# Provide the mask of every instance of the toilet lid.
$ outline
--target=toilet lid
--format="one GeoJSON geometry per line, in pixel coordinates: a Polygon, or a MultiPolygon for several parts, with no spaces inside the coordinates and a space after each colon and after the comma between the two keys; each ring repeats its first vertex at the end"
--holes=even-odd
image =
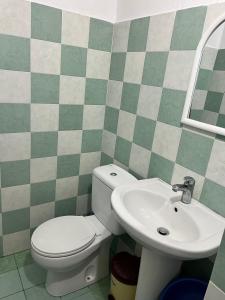
{"type": "Polygon", "coordinates": [[[58,217],[45,222],[38,227],[34,232],[31,239],[31,242],[34,249],[39,252],[43,255],[53,257],[58,257],[71,255],[81,251],[89,246],[94,241],[96,234],[94,230],[88,222],[86,218],[81,216],[65,216],[63,217],[58,217]]]}

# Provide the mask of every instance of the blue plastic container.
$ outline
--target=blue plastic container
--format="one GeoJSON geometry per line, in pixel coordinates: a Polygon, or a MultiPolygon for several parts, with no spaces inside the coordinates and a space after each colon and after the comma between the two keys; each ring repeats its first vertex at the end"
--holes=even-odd
{"type": "Polygon", "coordinates": [[[208,283],[201,280],[200,280],[192,278],[180,278],[170,283],[165,287],[160,296],[159,300],[203,300],[206,292],[207,287],[208,283]]]}

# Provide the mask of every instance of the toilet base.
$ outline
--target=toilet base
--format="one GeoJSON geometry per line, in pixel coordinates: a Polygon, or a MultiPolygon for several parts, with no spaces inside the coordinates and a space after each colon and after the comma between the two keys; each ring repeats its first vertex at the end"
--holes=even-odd
{"type": "Polygon", "coordinates": [[[111,239],[103,243],[97,251],[96,251],[84,261],[79,265],[77,265],[75,269],[68,272],[57,272],[49,271],[47,272],[46,287],[48,293],[54,296],[62,296],[74,292],[94,283],[101,279],[105,277],[109,274],[109,253],[110,249],[111,239]]]}

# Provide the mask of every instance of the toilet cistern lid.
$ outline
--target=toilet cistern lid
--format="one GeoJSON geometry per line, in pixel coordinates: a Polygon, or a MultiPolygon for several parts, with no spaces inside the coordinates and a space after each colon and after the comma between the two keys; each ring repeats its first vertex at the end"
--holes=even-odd
{"type": "Polygon", "coordinates": [[[79,252],[88,247],[95,239],[96,234],[94,230],[88,222],[86,218],[81,216],[63,216],[65,217],[60,217],[49,220],[40,225],[34,232],[31,239],[31,243],[34,249],[39,252],[43,255],[53,257],[58,257],[71,255],[79,252]]]}

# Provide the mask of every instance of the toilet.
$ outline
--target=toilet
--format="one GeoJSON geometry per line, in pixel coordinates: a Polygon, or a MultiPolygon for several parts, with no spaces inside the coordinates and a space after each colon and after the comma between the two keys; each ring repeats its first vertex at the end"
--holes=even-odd
{"type": "Polygon", "coordinates": [[[113,164],[95,168],[93,172],[92,181],[92,210],[95,215],[85,216],[66,216],[54,218],[43,223],[35,230],[31,238],[31,251],[33,259],[41,266],[47,270],[46,288],[49,293],[54,296],[62,296],[85,287],[107,276],[109,272],[109,254],[113,234],[118,235],[125,233],[115,218],[111,206],[111,194],[114,188],[122,184],[131,183],[138,180],[126,171],[113,164]]]}

